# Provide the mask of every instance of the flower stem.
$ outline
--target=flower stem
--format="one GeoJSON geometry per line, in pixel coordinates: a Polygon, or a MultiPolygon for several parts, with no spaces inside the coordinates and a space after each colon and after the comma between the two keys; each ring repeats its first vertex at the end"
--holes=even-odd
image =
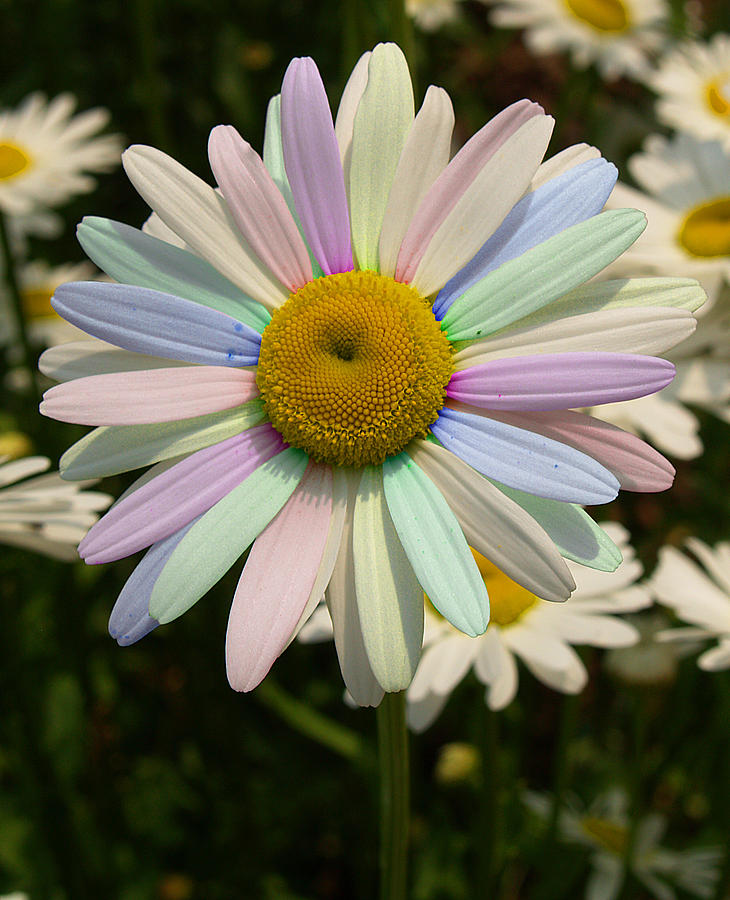
{"type": "Polygon", "coordinates": [[[3,264],[2,273],[10,298],[18,336],[23,356],[23,365],[27,370],[29,377],[30,391],[36,401],[39,396],[36,377],[36,356],[31,346],[25,320],[22,297],[16,271],[16,261],[12,250],[7,222],[4,214],[0,209],[0,252],[3,264]]]}
{"type": "Polygon", "coordinates": [[[381,879],[380,900],[405,900],[406,896],[409,825],[409,763],[405,692],[386,693],[377,711],[380,782],[380,875],[381,879]]]}
{"type": "Polygon", "coordinates": [[[645,705],[641,703],[642,695],[638,692],[631,698],[631,726],[632,744],[630,748],[629,781],[629,827],[623,861],[623,878],[618,896],[621,900],[627,900],[632,894],[632,877],[637,831],[641,819],[643,766],[647,735],[646,722],[647,715],[645,705]]]}
{"type": "Polygon", "coordinates": [[[497,868],[497,839],[499,832],[499,786],[500,782],[498,736],[498,715],[485,704],[481,690],[478,698],[479,706],[481,773],[480,801],[476,824],[477,828],[474,845],[477,851],[477,863],[475,867],[476,880],[474,896],[491,897],[497,868]]]}
{"type": "Polygon", "coordinates": [[[361,763],[366,761],[366,753],[360,736],[339,723],[328,718],[288,693],[268,676],[258,687],[254,696],[276,714],[291,727],[303,735],[312,739],[351,762],[361,763]]]}

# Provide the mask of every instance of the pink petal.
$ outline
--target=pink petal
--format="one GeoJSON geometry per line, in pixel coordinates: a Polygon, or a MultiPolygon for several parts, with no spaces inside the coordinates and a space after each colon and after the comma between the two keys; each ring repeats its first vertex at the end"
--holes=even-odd
{"type": "Polygon", "coordinates": [[[306,247],[284,199],[259,156],[232,126],[219,125],[212,130],[208,145],[210,164],[233,217],[242,233],[257,255],[283,284],[293,292],[312,280],[312,268],[306,247]]]}
{"type": "Polygon", "coordinates": [[[196,516],[212,507],[257,468],[284,448],[280,435],[268,423],[251,429],[194,453],[154,478],[120,501],[92,527],[79,546],[79,552],[88,564],[97,564],[123,558],[175,532],[196,516]]]}
{"type": "Polygon", "coordinates": [[[628,400],[654,393],[670,383],[675,373],[674,365],[664,359],[643,355],[602,352],[568,352],[503,358],[472,366],[453,374],[446,392],[450,398],[484,408],[514,410],[554,410],[597,405],[628,400]]]}
{"type": "Polygon", "coordinates": [[[226,641],[226,658],[229,683],[237,691],[250,691],[260,683],[285,647],[300,618],[314,583],[326,545],[332,509],[332,472],[329,466],[311,463],[304,477],[284,507],[254,542],[235,594],[229,617],[226,641]]]}
{"type": "Polygon", "coordinates": [[[296,58],[290,64],[283,79],[281,106],[282,143],[285,165],[297,212],[307,241],[325,274],[349,271],[353,268],[349,217],[342,166],[330,110],[324,86],[314,61],[310,58],[296,58]]]}
{"type": "Polygon", "coordinates": [[[39,408],[42,414],[61,421],[90,425],[140,425],[181,420],[236,407],[249,401],[258,395],[254,373],[250,370],[213,366],[186,366],[88,376],[55,386],[47,391],[39,408]]]}
{"type": "Polygon", "coordinates": [[[409,226],[400,248],[396,269],[395,280],[408,284],[413,278],[423,255],[433,236],[490,158],[495,154],[499,147],[529,119],[544,112],[540,105],[522,99],[503,110],[489,122],[466,143],[436,180],[419,206],[409,226]]]}
{"type": "MultiPolygon", "coordinates": [[[[532,431],[581,451],[606,467],[619,481],[622,489],[637,492],[654,492],[666,490],[672,485],[675,473],[674,467],[652,447],[635,435],[586,414],[565,410],[548,412],[524,412],[490,411],[489,418],[532,431]]],[[[471,412],[478,412],[472,407],[463,407],[471,412]]]]}

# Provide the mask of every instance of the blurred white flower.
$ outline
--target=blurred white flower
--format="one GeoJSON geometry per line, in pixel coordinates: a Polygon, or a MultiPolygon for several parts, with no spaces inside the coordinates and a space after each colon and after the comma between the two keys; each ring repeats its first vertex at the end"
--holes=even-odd
{"type": "Polygon", "coordinates": [[[93,190],[96,182],[88,173],[105,171],[120,163],[121,139],[116,134],[98,136],[98,132],[108,123],[109,113],[103,109],[93,109],[73,116],[77,101],[71,93],[63,93],[49,102],[42,93],[34,93],[26,98],[16,110],[0,110],[0,209],[12,216],[25,215],[64,203],[75,195],[93,190]]]}
{"type": "Polygon", "coordinates": [[[52,465],[46,457],[34,456],[8,462],[0,459],[0,543],[29,549],[60,560],[71,561],[79,559],[76,546],[97,519],[97,513],[110,505],[112,497],[102,493],[83,490],[95,481],[69,482],[62,480],[57,472],[42,474],[52,465]]]}
{"type": "Polygon", "coordinates": [[[720,542],[712,548],[696,538],[690,538],[686,543],[687,547],[702,564],[704,570],[685,554],[670,545],[661,549],[657,567],[648,584],[657,601],[672,609],[689,626],[668,629],[656,635],[658,640],[690,642],[711,638],[718,639],[717,645],[701,654],[697,663],[703,670],[714,671],[730,668],[730,542],[720,542]]]}
{"type": "MultiPolygon", "coordinates": [[[[55,313],[50,302],[53,294],[60,285],[69,281],[91,280],[100,273],[89,262],[51,266],[44,261],[34,261],[19,267],[17,274],[29,336],[35,343],[50,346],[87,337],[85,333],[71,325],[55,313]]],[[[6,346],[17,341],[15,321],[5,283],[0,278],[0,343],[6,346]]]]}
{"type": "Polygon", "coordinates": [[[458,16],[458,0],[406,0],[406,11],[418,27],[426,31],[435,31],[458,16]]]}
{"type": "Polygon", "coordinates": [[[495,5],[490,17],[492,24],[502,27],[526,28],[524,40],[532,51],[538,54],[569,50],[575,67],[585,68],[594,63],[604,78],[614,79],[622,75],[645,78],[649,71],[649,58],[659,50],[666,41],[669,9],[664,0],[485,0],[495,5]]]}
{"type": "Polygon", "coordinates": [[[679,658],[681,654],[676,646],[656,641],[655,636],[670,623],[668,617],[656,608],[630,617],[630,623],[638,630],[640,637],[639,642],[630,647],[610,649],[604,656],[604,667],[614,677],[624,683],[640,687],[661,687],[672,683],[676,680],[679,658]]]}
{"type": "MultiPolygon", "coordinates": [[[[586,808],[577,798],[571,796],[561,809],[558,824],[561,837],[566,841],[580,844],[592,850],[592,871],[586,887],[585,900],[614,900],[619,894],[623,880],[624,860],[628,847],[630,829],[627,794],[618,787],[600,796],[586,808]]],[[[674,887],[679,887],[688,893],[701,898],[712,896],[713,887],[719,876],[719,865],[722,854],[721,848],[711,847],[675,851],[660,846],[668,823],[665,817],[652,812],[640,820],[635,836],[630,865],[631,870],[651,896],[661,900],[675,900],[674,887]]],[[[525,802],[529,809],[545,822],[549,820],[552,804],[550,796],[527,792],[525,802]]]]}
{"type": "Polygon", "coordinates": [[[656,115],[662,123],[684,132],[689,132],[703,139],[716,139],[730,141],[730,34],[717,33],[707,44],[697,41],[686,41],[663,57],[656,71],[647,79],[647,83],[657,92],[656,115]]]}

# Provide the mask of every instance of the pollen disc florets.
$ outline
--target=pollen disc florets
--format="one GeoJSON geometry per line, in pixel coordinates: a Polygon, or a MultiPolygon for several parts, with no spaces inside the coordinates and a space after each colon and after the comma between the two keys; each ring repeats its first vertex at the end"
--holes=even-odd
{"type": "Polygon", "coordinates": [[[451,346],[431,311],[430,303],[409,286],[368,270],[330,275],[309,282],[277,309],[263,334],[256,379],[271,423],[291,445],[301,448],[317,461],[346,467],[381,463],[387,456],[400,452],[412,438],[424,435],[444,404],[446,386],[452,373],[451,346]]]}

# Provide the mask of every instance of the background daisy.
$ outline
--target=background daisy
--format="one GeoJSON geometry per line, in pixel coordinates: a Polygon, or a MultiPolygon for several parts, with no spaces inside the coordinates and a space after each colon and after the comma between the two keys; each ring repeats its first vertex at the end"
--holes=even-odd
{"type": "Polygon", "coordinates": [[[648,584],[657,601],[673,610],[679,619],[689,624],[685,627],[667,629],[656,636],[658,640],[697,642],[703,639],[716,638],[718,642],[716,646],[702,653],[697,660],[700,668],[710,671],[730,668],[730,543],[720,542],[713,548],[696,538],[689,538],[685,544],[702,566],[674,547],[668,546],[660,550],[658,565],[648,584]]]}
{"type": "Polygon", "coordinates": [[[624,74],[636,78],[649,72],[649,60],[666,42],[669,9],[664,0],[487,0],[495,6],[489,17],[495,26],[525,29],[524,41],[533,52],[540,54],[569,50],[574,66],[582,69],[594,63],[604,78],[614,79],[624,74]]]}
{"type": "Polygon", "coordinates": [[[76,195],[90,191],[96,183],[90,174],[109,170],[118,164],[122,145],[119,135],[97,135],[109,122],[109,113],[102,109],[94,109],[75,115],[76,100],[70,93],[61,94],[49,102],[42,93],[34,93],[26,98],[18,108],[0,110],[0,209],[13,216],[32,213],[37,210],[60,205],[76,195]]]}
{"type": "Polygon", "coordinates": [[[656,114],[660,122],[682,132],[689,132],[701,139],[718,139],[725,142],[730,141],[730,34],[716,33],[708,42],[686,41],[663,56],[656,70],[648,77],[647,82],[657,93],[656,114]]]}

